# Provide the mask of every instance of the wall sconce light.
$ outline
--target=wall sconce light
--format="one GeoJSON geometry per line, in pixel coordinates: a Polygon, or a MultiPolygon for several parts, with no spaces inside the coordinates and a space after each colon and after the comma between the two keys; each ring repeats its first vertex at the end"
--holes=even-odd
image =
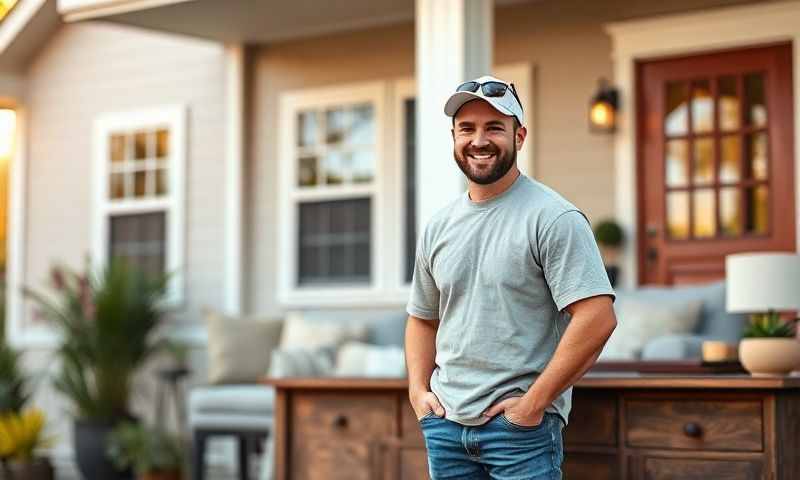
{"type": "Polygon", "coordinates": [[[616,116],[618,105],[618,94],[617,90],[609,86],[605,78],[601,78],[599,81],[598,91],[590,102],[589,115],[590,132],[601,133],[611,133],[615,131],[616,127],[616,116]]]}

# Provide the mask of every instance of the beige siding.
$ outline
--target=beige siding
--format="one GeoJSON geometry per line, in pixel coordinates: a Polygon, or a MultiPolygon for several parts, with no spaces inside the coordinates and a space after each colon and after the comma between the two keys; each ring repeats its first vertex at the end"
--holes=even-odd
{"type": "Polygon", "coordinates": [[[188,110],[187,188],[186,197],[186,308],[178,313],[178,321],[196,320],[200,305],[220,306],[222,302],[223,278],[223,204],[216,193],[224,176],[224,120],[223,103],[224,61],[221,47],[205,42],[106,24],[68,24],[59,30],[35,59],[28,72],[28,102],[30,109],[30,134],[28,168],[28,206],[25,279],[27,283],[42,285],[52,261],[63,260],[74,266],[80,266],[84,253],[91,249],[90,228],[92,217],[92,131],[94,119],[101,113],[133,110],[170,104],[185,104],[188,110]]]}
{"type": "MultiPolygon", "coordinates": [[[[535,72],[534,89],[521,95],[534,96],[535,111],[527,114],[535,120],[534,142],[535,176],[561,193],[585,211],[592,221],[614,215],[614,194],[613,136],[589,134],[586,117],[589,99],[595,93],[598,77],[612,77],[611,43],[602,26],[607,22],[627,18],[745,2],[738,0],[682,0],[667,2],[647,2],[632,0],[610,0],[599,2],[576,0],[548,0],[527,5],[499,8],[496,13],[494,58],[496,64],[527,62],[535,72]]],[[[275,297],[277,264],[277,223],[278,102],[281,92],[299,88],[414,76],[414,24],[409,24],[283,43],[256,50],[254,60],[252,131],[249,196],[249,238],[247,283],[250,287],[248,309],[259,312],[279,312],[275,297]]]]}

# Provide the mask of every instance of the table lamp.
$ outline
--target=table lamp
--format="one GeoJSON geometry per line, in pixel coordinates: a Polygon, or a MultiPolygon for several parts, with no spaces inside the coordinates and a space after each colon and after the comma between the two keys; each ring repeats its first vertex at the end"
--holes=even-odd
{"type": "Polygon", "coordinates": [[[800,344],[795,337],[794,322],[781,320],[780,312],[800,310],[800,255],[795,253],[760,252],[734,254],[726,256],[726,307],[730,313],[751,313],[750,322],[739,345],[739,356],[743,366],[753,375],[782,375],[800,367],[800,344]]]}

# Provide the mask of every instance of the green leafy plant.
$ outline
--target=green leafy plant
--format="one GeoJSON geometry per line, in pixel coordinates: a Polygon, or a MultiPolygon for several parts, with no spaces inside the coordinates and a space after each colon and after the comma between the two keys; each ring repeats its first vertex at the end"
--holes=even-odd
{"type": "Polygon", "coordinates": [[[764,314],[755,314],[751,316],[750,323],[744,328],[743,337],[748,338],[795,338],[797,319],[790,321],[782,320],[777,312],[771,312],[764,314]]]}
{"type": "Polygon", "coordinates": [[[110,436],[107,452],[113,463],[120,469],[131,467],[140,476],[145,474],[176,472],[181,470],[184,459],[183,452],[179,438],[157,428],[149,428],[140,424],[126,422],[117,427],[110,436]]]}
{"type": "Polygon", "coordinates": [[[18,413],[22,410],[29,398],[29,394],[26,383],[26,379],[21,370],[20,353],[15,350],[6,343],[0,343],[0,414],[4,414],[9,412],[18,413]]]}
{"type": "Polygon", "coordinates": [[[596,225],[594,229],[595,238],[598,244],[607,247],[620,247],[624,242],[625,237],[624,232],[620,225],[616,222],[612,220],[603,220],[596,225]]]}
{"type": "Polygon", "coordinates": [[[23,287],[23,293],[37,304],[45,318],[55,326],[61,340],[57,353],[61,361],[60,369],[54,381],[54,386],[71,401],[80,420],[112,421],[129,416],[129,400],[133,375],[161,345],[154,338],[154,332],[164,313],[163,302],[170,274],[152,276],[135,267],[122,257],[115,257],[98,273],[90,272],[90,258],[86,257],[84,272],[78,273],[58,264],[51,269],[50,280],[56,294],[54,300],[27,287],[23,287]]]}

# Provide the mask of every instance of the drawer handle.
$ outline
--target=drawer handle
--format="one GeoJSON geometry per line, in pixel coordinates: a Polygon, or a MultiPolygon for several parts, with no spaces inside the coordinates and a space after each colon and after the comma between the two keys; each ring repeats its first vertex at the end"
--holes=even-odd
{"type": "Polygon", "coordinates": [[[332,423],[334,428],[341,429],[347,428],[348,424],[348,418],[344,415],[337,415],[334,419],[332,423]]]}
{"type": "Polygon", "coordinates": [[[685,424],[683,429],[685,434],[690,437],[695,438],[699,438],[702,434],[702,429],[700,425],[694,422],[690,422],[685,424]]]}

